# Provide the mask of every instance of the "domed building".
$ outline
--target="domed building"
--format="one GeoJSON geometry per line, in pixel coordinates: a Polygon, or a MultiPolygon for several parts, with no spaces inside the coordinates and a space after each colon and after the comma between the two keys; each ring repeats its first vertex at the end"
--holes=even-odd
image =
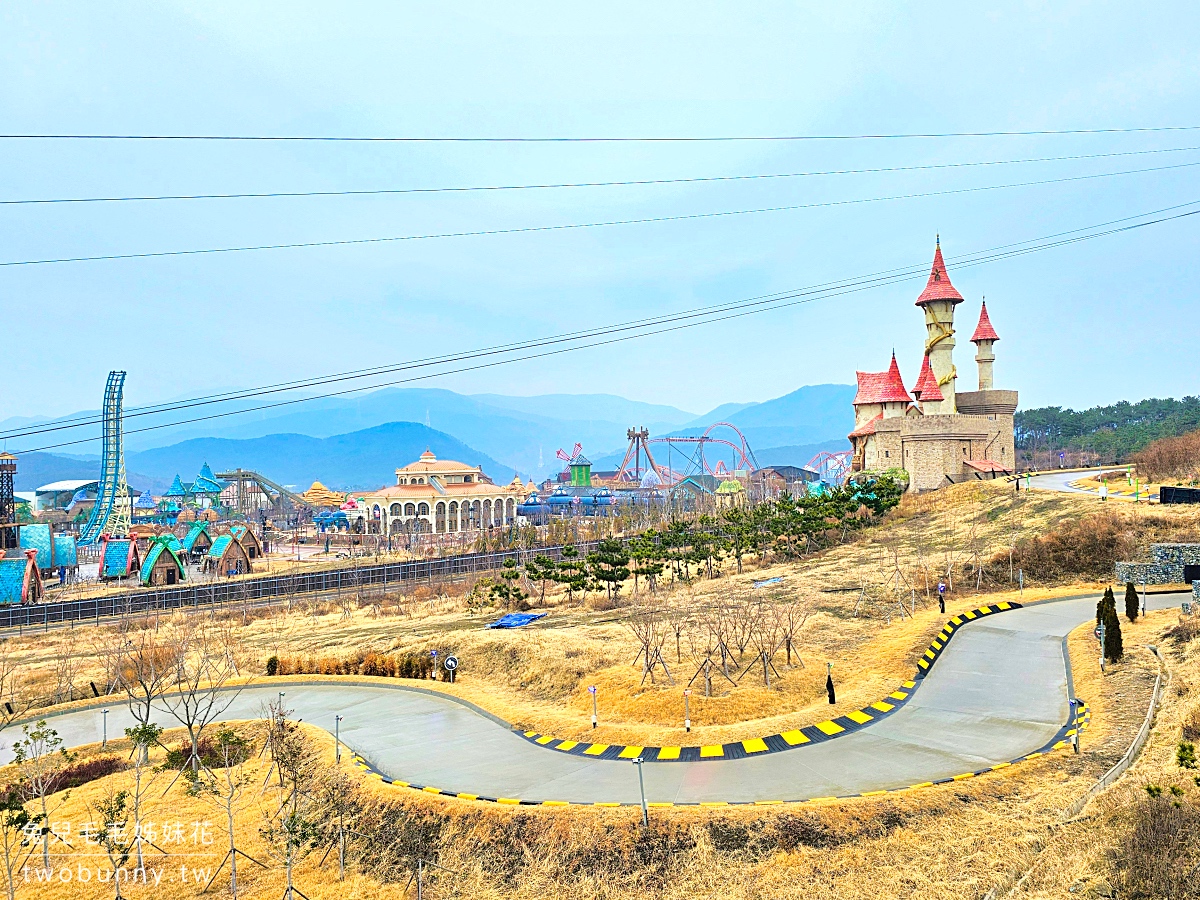
{"type": "Polygon", "coordinates": [[[517,475],[508,485],[498,486],[478,467],[451,460],[441,461],[428,448],[418,460],[395,470],[396,484],[365,493],[351,492],[355,508],[342,507],[354,531],[383,534],[414,533],[452,533],[507,525],[516,522],[517,507],[525,498],[528,490],[517,475]]]}
{"type": "Polygon", "coordinates": [[[925,313],[926,337],[920,371],[909,396],[894,351],[889,368],[881,373],[857,372],[857,393],[854,399],[855,427],[848,437],[853,447],[852,467],[853,472],[903,469],[908,477],[908,491],[923,491],[966,480],[993,478],[1015,471],[1014,417],[1018,402],[1017,391],[995,389],[993,382],[994,344],[999,339],[983,302],[976,328],[970,340],[977,346],[978,390],[969,392],[957,391],[957,371],[953,360],[955,307],[965,300],[951,283],[938,241],[927,285],[915,303],[925,313]]]}

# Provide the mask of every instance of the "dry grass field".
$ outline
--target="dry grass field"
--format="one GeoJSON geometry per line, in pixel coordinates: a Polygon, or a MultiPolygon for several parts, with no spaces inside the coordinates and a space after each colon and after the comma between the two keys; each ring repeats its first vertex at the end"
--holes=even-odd
{"type": "MultiPolygon", "coordinates": [[[[981,603],[1093,592],[1101,585],[1078,577],[1026,579],[1024,594],[1008,583],[1008,552],[1020,567],[1022,540],[1072,532],[1102,508],[1092,497],[1012,492],[1009,485],[986,482],[911,499],[855,540],[799,561],[745,559],[742,575],[728,559],[719,578],[625,590],[621,606],[552,592],[534,606],[548,616],[512,632],[484,630],[499,610],[469,610],[466,584],[422,586],[410,595],[295,604],[291,610],[229,610],[211,618],[245,679],[261,679],[269,656],[333,662],[364,651],[392,654],[454,652],[462,659],[461,679],[435,688],[467,698],[512,723],[567,738],[585,736],[608,742],[698,744],[747,738],[807,724],[876,699],[912,674],[916,659],[948,616],[981,603]],[[682,689],[711,644],[710,618],[725,609],[794,606],[804,611],[790,668],[780,651],[769,690],[753,669],[735,688],[717,678],[711,698],[693,683],[691,735],[682,730],[682,689]],[[652,615],[671,626],[661,649],[674,681],[643,682],[631,616],[652,615]],[[830,709],[823,690],[826,662],[833,662],[840,706],[830,709]],[[953,583],[945,616],[938,612],[935,585],[948,571],[953,583]],[[588,684],[599,689],[601,728],[591,731],[588,684]]],[[[1179,613],[1167,610],[1124,627],[1126,659],[1100,675],[1089,624],[1069,639],[1076,689],[1094,711],[1079,756],[1064,752],[954,785],[829,804],[657,811],[647,831],[630,810],[513,809],[421,795],[349,770],[355,821],[374,840],[349,840],[346,880],[339,882],[336,850],[326,856],[328,834],[314,835],[295,866],[296,883],[310,899],[398,897],[418,856],[443,865],[426,887],[428,897],[602,898],[913,897],[1052,897],[1087,896],[1122,882],[1121,853],[1149,800],[1145,784],[1182,791],[1180,810],[1195,808],[1200,789],[1173,758],[1187,716],[1200,724],[1200,641],[1172,637],[1179,613]],[[1148,645],[1159,645],[1172,675],[1151,741],[1131,773],[1069,822],[1063,811],[1123,754],[1144,717],[1158,664],[1148,645]]],[[[165,619],[24,635],[3,645],[27,696],[64,697],[94,681],[105,685],[107,652],[113,643],[150,628],[167,640],[181,622],[165,619]]],[[[163,884],[125,886],[126,897],[201,896],[191,869],[215,868],[227,846],[223,810],[168,783],[163,774],[145,797],[144,820],[185,824],[185,838],[162,859],[163,884]],[[209,824],[191,844],[192,822],[209,824]]],[[[266,754],[259,758],[266,726],[254,722],[237,727],[254,745],[236,818],[236,844],[268,868],[241,861],[242,897],[279,898],[285,886],[281,860],[266,836],[281,798],[266,754]]],[[[1150,541],[1195,536],[1200,512],[1109,504],[1104,513],[1124,553],[1143,553],[1150,541]]],[[[71,790],[50,819],[79,828],[111,792],[130,786],[128,771],[71,790]]],[[[313,752],[311,796],[326,797],[333,767],[329,735],[303,726],[313,752]]],[[[101,897],[112,890],[76,881],[19,887],[18,896],[101,897]]],[[[54,844],[55,863],[104,869],[100,858],[54,844]]],[[[210,893],[229,894],[224,875],[210,893]]],[[[329,823],[328,804],[313,808],[329,823]]]]}

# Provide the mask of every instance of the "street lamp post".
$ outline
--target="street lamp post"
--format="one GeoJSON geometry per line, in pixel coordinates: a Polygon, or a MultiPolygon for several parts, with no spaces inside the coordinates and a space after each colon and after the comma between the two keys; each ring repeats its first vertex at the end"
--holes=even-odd
{"type": "Polygon", "coordinates": [[[107,716],[110,711],[106,708],[102,710],[102,748],[106,746],[107,742],[107,716]]]}
{"type": "Polygon", "coordinates": [[[639,757],[633,760],[637,768],[638,772],[643,826],[648,826],[648,807],[645,793],[643,771],[644,757],[639,757]]]}
{"type": "Polygon", "coordinates": [[[685,718],[685,732],[690,733],[691,726],[689,705],[690,689],[685,689],[684,692],[685,718]]]}
{"type": "Polygon", "coordinates": [[[591,725],[594,730],[597,726],[598,719],[597,710],[597,689],[594,685],[589,687],[588,690],[591,695],[593,708],[591,725]]]}
{"type": "Polygon", "coordinates": [[[340,759],[341,755],[340,750],[340,723],[343,719],[343,715],[335,715],[335,762],[340,764],[340,759]]]}

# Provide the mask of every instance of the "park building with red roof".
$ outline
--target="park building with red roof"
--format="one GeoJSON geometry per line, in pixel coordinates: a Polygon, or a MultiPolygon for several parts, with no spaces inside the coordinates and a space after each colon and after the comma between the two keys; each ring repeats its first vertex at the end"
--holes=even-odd
{"type": "Polygon", "coordinates": [[[848,436],[852,446],[852,470],[856,472],[904,470],[910,492],[929,490],[963,480],[997,477],[1015,471],[1014,417],[1018,399],[1017,392],[993,388],[994,343],[999,339],[984,303],[971,341],[977,345],[978,390],[968,392],[958,391],[954,357],[954,312],[965,299],[951,281],[938,239],[928,280],[916,303],[925,317],[926,334],[919,373],[910,391],[905,385],[894,351],[888,369],[882,372],[857,372],[857,391],[854,400],[855,428],[848,436]]]}

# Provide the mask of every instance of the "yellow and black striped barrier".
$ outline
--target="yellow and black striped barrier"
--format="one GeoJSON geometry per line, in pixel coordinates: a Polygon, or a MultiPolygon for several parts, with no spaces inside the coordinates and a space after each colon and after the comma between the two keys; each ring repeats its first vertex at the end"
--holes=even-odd
{"type": "MultiPolygon", "coordinates": [[[[721,744],[694,746],[644,746],[597,743],[561,739],[534,731],[517,732],[529,742],[553,751],[599,760],[629,760],[640,758],[647,762],[696,762],[747,758],[821,743],[861,729],[893,713],[908,701],[959,630],[971,621],[1021,607],[1020,603],[1002,602],[967,611],[950,618],[919,660],[916,675],[884,698],[862,708],[813,725],[764,737],[721,744]]],[[[1079,701],[1075,718],[1062,727],[1052,740],[1036,751],[1010,761],[934,781],[877,791],[793,801],[715,801],[695,803],[649,803],[657,807],[684,806],[769,805],[778,803],[815,802],[875,796],[917,789],[969,779],[1069,747],[1073,737],[1090,724],[1091,712],[1086,703],[1079,701]]],[[[589,805],[603,807],[620,807],[621,803],[574,804],[563,801],[493,797],[464,793],[387,778],[356,753],[353,764],[388,784],[437,795],[509,805],[538,806],[589,805]]]]}
{"type": "MultiPolygon", "coordinates": [[[[1057,751],[1069,750],[1074,736],[1090,725],[1091,713],[1086,703],[1078,700],[1077,713],[1074,721],[1063,727],[1052,740],[1038,750],[1009,761],[937,780],[885,789],[842,795],[791,800],[668,802],[649,802],[648,807],[667,808],[677,806],[718,807],[729,806],[760,806],[827,802],[888,795],[958,782],[1005,769],[1017,763],[1036,759],[1057,751]]],[[[577,803],[555,800],[531,800],[515,798],[494,797],[458,792],[387,778],[360,756],[354,755],[354,765],[389,785],[445,797],[493,803],[501,805],[554,807],[583,806],[618,808],[622,806],[636,806],[640,804],[613,802],[577,803]]]]}
{"type": "Polygon", "coordinates": [[[563,739],[534,731],[518,732],[535,745],[571,755],[610,760],[641,758],[647,762],[691,762],[738,759],[787,750],[828,741],[863,728],[893,713],[907,701],[958,630],[970,621],[1019,607],[1019,604],[1006,602],[977,608],[955,616],[949,620],[920,659],[914,679],[904,682],[887,696],[864,707],[816,724],[763,737],[727,743],[696,746],[644,746],[598,743],[563,739]]]}

